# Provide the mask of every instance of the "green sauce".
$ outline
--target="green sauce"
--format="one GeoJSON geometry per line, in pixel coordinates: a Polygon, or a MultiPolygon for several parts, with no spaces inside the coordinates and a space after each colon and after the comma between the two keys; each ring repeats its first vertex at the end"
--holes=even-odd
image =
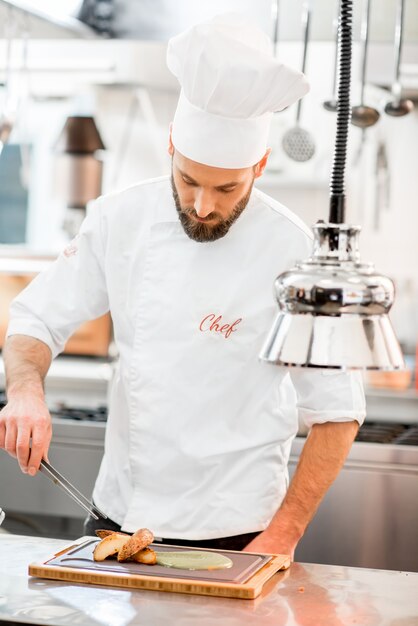
{"type": "Polygon", "coordinates": [[[221,554],[211,552],[197,551],[186,551],[184,552],[157,552],[157,564],[162,566],[190,570],[205,570],[226,569],[232,567],[233,563],[231,559],[221,554]]]}

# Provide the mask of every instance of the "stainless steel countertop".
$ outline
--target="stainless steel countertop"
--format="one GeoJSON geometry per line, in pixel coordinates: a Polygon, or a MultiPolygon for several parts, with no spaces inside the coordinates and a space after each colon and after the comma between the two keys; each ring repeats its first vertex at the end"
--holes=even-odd
{"type": "Polygon", "coordinates": [[[118,588],[50,581],[27,577],[27,567],[30,562],[45,560],[53,554],[68,545],[68,541],[2,534],[0,536],[0,619],[19,623],[67,625],[135,626],[160,626],[165,623],[174,626],[211,626],[218,623],[224,626],[241,626],[249,624],[256,626],[342,626],[355,624],[359,626],[418,626],[418,574],[403,572],[296,563],[287,571],[276,575],[256,600],[236,600],[139,590],[135,591],[118,588]]]}

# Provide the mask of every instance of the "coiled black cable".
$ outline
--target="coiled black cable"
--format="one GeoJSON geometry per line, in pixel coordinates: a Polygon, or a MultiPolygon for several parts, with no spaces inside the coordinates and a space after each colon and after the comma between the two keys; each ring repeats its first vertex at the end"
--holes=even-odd
{"type": "Polygon", "coordinates": [[[339,48],[339,75],[335,150],[330,182],[330,202],[329,223],[344,223],[345,213],[345,171],[348,133],[351,115],[350,93],[351,77],[352,42],[352,0],[341,0],[338,44],[339,48]]]}

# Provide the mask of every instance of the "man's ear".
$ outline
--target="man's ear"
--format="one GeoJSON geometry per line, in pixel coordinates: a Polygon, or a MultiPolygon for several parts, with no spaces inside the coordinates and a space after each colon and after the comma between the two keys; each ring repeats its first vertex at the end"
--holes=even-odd
{"type": "Polygon", "coordinates": [[[262,158],[254,167],[254,174],[255,178],[256,178],[260,177],[263,173],[272,150],[271,148],[267,148],[265,155],[262,158]]]}
{"type": "Polygon", "coordinates": [[[170,122],[169,129],[169,135],[168,150],[168,154],[172,157],[174,154],[174,146],[172,140],[172,128],[173,124],[171,123],[170,122]]]}

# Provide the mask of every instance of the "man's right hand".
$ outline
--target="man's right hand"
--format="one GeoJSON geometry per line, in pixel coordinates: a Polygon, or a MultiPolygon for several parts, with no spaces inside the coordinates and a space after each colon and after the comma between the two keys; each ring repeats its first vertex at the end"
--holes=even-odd
{"type": "Polygon", "coordinates": [[[10,399],[8,403],[0,412],[0,449],[2,448],[18,460],[22,472],[34,476],[38,470],[42,459],[48,460],[48,451],[52,435],[51,417],[44,399],[21,392],[10,399]]]}
{"type": "Polygon", "coordinates": [[[24,335],[13,335],[7,338],[3,350],[3,355],[6,377],[6,394],[9,402],[0,413],[0,449],[4,448],[9,454],[17,459],[23,472],[35,475],[43,458],[47,459],[48,450],[52,435],[51,417],[45,402],[43,382],[50,365],[52,356],[50,348],[40,340],[24,335]]]}

